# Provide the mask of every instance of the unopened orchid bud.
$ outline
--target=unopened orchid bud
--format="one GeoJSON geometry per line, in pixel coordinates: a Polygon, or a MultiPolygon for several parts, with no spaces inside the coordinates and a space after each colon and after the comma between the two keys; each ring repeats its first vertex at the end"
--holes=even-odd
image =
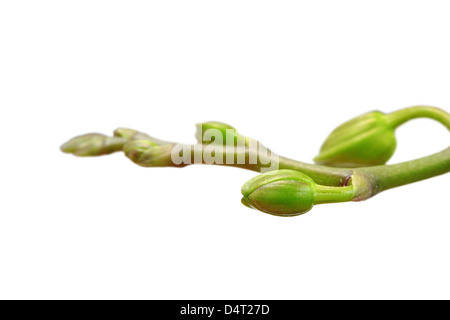
{"type": "Polygon", "coordinates": [[[355,118],[337,127],[327,138],[320,149],[320,154],[313,160],[318,164],[336,167],[357,167],[377,165],[386,163],[391,157],[395,151],[396,147],[395,128],[389,123],[387,115],[378,111],[374,111],[355,118]]]}
{"type": "Polygon", "coordinates": [[[124,145],[127,141],[126,139],[119,137],[111,137],[101,134],[93,133],[79,136],[73,138],[61,146],[61,150],[66,153],[71,153],[77,156],[96,156],[109,154],[117,151],[121,151],[124,145]]]}
{"type": "Polygon", "coordinates": [[[436,120],[445,126],[450,130],[450,124],[448,120],[448,113],[441,109],[433,107],[423,106],[416,106],[402,109],[389,114],[385,114],[379,111],[375,111],[365,114],[346,122],[335,129],[327,138],[321,147],[320,154],[313,160],[319,164],[336,167],[359,167],[379,165],[385,164],[392,156],[396,148],[396,144],[395,130],[401,125],[413,119],[420,118],[427,118],[436,120]]]}
{"type": "Polygon", "coordinates": [[[197,128],[196,137],[197,141],[202,144],[217,143],[224,145],[236,145],[241,142],[243,146],[248,146],[249,138],[239,134],[235,128],[227,124],[219,122],[206,122],[197,124],[197,128]]]}
{"type": "Polygon", "coordinates": [[[255,177],[244,184],[241,191],[243,196],[242,203],[247,206],[270,214],[281,216],[294,216],[303,214],[311,210],[314,204],[334,202],[350,201],[353,196],[353,187],[331,187],[318,185],[308,176],[300,172],[292,170],[278,170],[265,173],[255,177]]]}

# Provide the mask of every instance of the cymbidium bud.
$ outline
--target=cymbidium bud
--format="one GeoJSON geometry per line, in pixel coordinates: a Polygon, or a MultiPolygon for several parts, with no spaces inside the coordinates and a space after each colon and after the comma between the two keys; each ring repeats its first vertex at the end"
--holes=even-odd
{"type": "Polygon", "coordinates": [[[117,151],[121,151],[124,145],[127,141],[126,139],[119,137],[111,137],[101,134],[94,133],[90,134],[87,134],[73,138],[61,146],[61,150],[66,153],[71,153],[77,156],[96,156],[109,154],[117,151]]]}
{"type": "Polygon", "coordinates": [[[313,160],[318,164],[336,167],[359,167],[385,164],[391,157],[396,149],[395,126],[389,120],[389,116],[379,111],[375,111],[363,115],[346,122],[335,129],[327,138],[320,149],[320,154],[313,160]]]}
{"type": "Polygon", "coordinates": [[[127,157],[135,163],[141,166],[146,167],[161,167],[172,166],[173,164],[171,157],[171,152],[173,147],[174,146],[170,144],[161,146],[147,140],[132,140],[124,146],[124,151],[127,157]]]}
{"type": "Polygon", "coordinates": [[[270,214],[281,216],[294,216],[303,214],[311,210],[314,204],[336,202],[348,201],[352,200],[353,194],[353,187],[330,187],[318,185],[308,176],[300,172],[292,170],[278,170],[268,172],[255,177],[244,184],[241,191],[243,196],[242,203],[247,206],[270,214]]]}

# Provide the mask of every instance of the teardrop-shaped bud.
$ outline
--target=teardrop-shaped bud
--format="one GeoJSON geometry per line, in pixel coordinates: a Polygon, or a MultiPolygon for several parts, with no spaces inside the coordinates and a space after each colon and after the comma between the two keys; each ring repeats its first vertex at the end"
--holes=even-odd
{"type": "Polygon", "coordinates": [[[244,184],[241,191],[243,196],[242,203],[247,206],[270,214],[282,216],[293,216],[303,214],[309,211],[313,207],[315,188],[316,185],[312,179],[306,175],[297,171],[289,170],[278,170],[268,172],[255,177],[244,184]]]}
{"type": "Polygon", "coordinates": [[[378,111],[374,111],[363,115],[346,122],[335,129],[327,138],[320,149],[320,154],[313,160],[318,164],[336,167],[359,167],[385,164],[392,156],[396,148],[395,127],[388,120],[388,116],[383,113],[378,111]]]}
{"type": "Polygon", "coordinates": [[[109,154],[117,151],[121,151],[124,145],[127,141],[126,139],[119,137],[110,137],[102,134],[92,133],[75,137],[70,140],[61,146],[61,150],[66,153],[71,153],[77,156],[96,156],[109,154]]]}
{"type": "Polygon", "coordinates": [[[223,145],[235,146],[239,144],[243,146],[248,146],[249,138],[239,134],[235,128],[227,124],[221,122],[211,121],[197,124],[196,138],[199,143],[204,144],[217,143],[223,145]]]}

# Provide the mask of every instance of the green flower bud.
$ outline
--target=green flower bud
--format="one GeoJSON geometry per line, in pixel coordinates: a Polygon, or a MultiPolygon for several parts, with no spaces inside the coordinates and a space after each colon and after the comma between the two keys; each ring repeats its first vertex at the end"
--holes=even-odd
{"type": "Polygon", "coordinates": [[[402,109],[388,114],[377,111],[368,113],[353,119],[341,125],[330,134],[322,146],[319,155],[313,160],[319,164],[336,167],[356,167],[380,165],[385,164],[392,156],[396,148],[395,130],[401,125],[413,119],[420,118],[428,118],[438,121],[450,130],[449,116],[447,112],[438,108],[426,106],[416,106],[402,109]]]}
{"type": "Polygon", "coordinates": [[[91,133],[93,134],[87,134],[73,138],[61,146],[61,150],[66,153],[71,153],[77,156],[96,156],[109,154],[117,151],[121,151],[123,147],[127,140],[123,138],[117,137],[109,137],[105,135],[101,134],[91,133]]]}
{"type": "Polygon", "coordinates": [[[174,145],[163,145],[161,146],[147,140],[132,140],[124,146],[124,151],[127,157],[135,163],[141,166],[146,167],[161,167],[172,166],[173,164],[171,157],[171,152],[174,145]]]}
{"type": "Polygon", "coordinates": [[[388,120],[390,116],[378,111],[374,111],[355,118],[337,127],[327,138],[320,150],[320,154],[313,160],[318,164],[336,167],[357,167],[370,166],[384,164],[389,160],[395,151],[396,147],[395,126],[388,120]]]}
{"type": "Polygon", "coordinates": [[[354,198],[354,190],[353,186],[341,187],[331,187],[318,185],[308,176],[300,172],[292,170],[279,170],[265,173],[255,177],[244,184],[241,191],[243,196],[242,203],[247,206],[273,215],[284,216],[294,216],[303,214],[311,210],[314,204],[349,201],[354,198]]]}
{"type": "Polygon", "coordinates": [[[314,201],[314,194],[315,184],[313,180],[307,176],[299,172],[291,170],[279,170],[265,173],[255,177],[244,184],[241,191],[243,196],[242,203],[247,206],[271,214],[283,216],[290,216],[299,215],[307,212],[312,209],[314,201]]]}
{"type": "Polygon", "coordinates": [[[209,122],[201,123],[197,124],[196,138],[198,142],[202,144],[219,143],[226,146],[227,140],[229,144],[231,139],[235,143],[231,145],[237,145],[237,139],[240,138],[242,142],[246,146],[248,146],[248,140],[250,139],[239,134],[235,128],[225,123],[217,122],[211,121],[213,122],[209,122]],[[218,130],[219,132],[209,132],[214,136],[210,137],[208,134],[208,130],[218,130]],[[215,133],[219,133],[221,136],[219,140],[216,140],[215,133]]]}

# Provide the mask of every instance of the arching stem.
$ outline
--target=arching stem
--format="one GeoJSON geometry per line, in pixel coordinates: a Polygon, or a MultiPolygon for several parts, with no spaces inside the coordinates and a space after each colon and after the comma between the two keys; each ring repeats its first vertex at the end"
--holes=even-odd
{"type": "Polygon", "coordinates": [[[355,169],[355,173],[370,177],[372,186],[371,191],[371,196],[383,191],[393,188],[416,182],[447,173],[450,171],[450,147],[442,151],[435,154],[410,161],[391,165],[384,165],[369,167],[355,169]]]}
{"type": "Polygon", "coordinates": [[[387,121],[391,127],[396,128],[404,123],[413,119],[422,118],[426,118],[433,119],[439,122],[445,126],[450,130],[450,119],[449,114],[445,111],[441,109],[435,107],[423,106],[414,106],[416,107],[405,108],[394,112],[387,115],[387,121]]]}

